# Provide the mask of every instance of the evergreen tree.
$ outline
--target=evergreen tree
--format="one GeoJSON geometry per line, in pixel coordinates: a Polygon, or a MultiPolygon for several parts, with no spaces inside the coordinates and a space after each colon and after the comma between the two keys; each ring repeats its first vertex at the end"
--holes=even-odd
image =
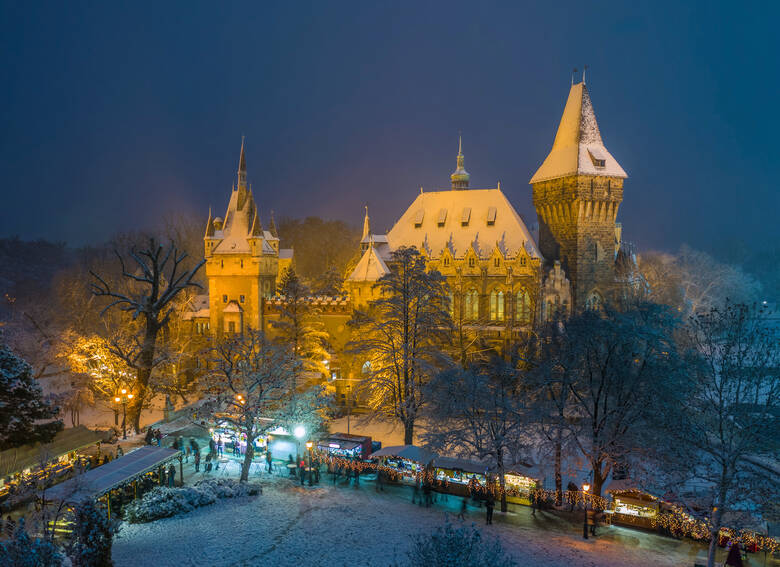
{"type": "Polygon", "coordinates": [[[57,546],[48,540],[30,537],[25,528],[23,517],[17,526],[13,539],[0,543],[0,565],[19,567],[60,567],[62,563],[62,554],[57,546]]]}
{"type": "Polygon", "coordinates": [[[0,450],[37,442],[49,442],[62,427],[64,423],[55,419],[59,410],[44,400],[40,384],[33,378],[31,366],[24,360],[16,356],[4,343],[0,348],[0,450]]]}
{"type": "Polygon", "coordinates": [[[93,501],[87,500],[75,509],[73,540],[71,559],[73,567],[111,567],[113,563],[111,556],[112,539],[117,527],[115,522],[111,521],[104,512],[97,507],[93,501]]]}

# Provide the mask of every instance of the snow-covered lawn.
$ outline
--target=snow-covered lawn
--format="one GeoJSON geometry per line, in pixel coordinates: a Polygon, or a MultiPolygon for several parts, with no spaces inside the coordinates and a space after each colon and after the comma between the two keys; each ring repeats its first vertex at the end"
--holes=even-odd
{"type": "MultiPolygon", "coordinates": [[[[329,476],[323,475],[320,487],[301,487],[286,479],[263,475],[264,493],[257,497],[217,503],[182,516],[139,525],[123,524],[114,546],[113,556],[117,566],[227,566],[272,565],[384,566],[403,560],[414,534],[429,532],[443,524],[448,515],[454,522],[460,500],[453,497],[428,509],[411,503],[411,488],[389,486],[385,492],[376,493],[372,482],[362,482],[359,489],[349,486],[332,486],[329,476]]],[[[538,513],[535,519],[527,507],[507,516],[496,513],[494,526],[484,526],[484,511],[471,508],[468,523],[475,522],[485,533],[497,535],[522,566],[534,567],[692,566],[698,549],[686,543],[618,527],[603,528],[597,540],[581,540],[581,529],[551,514],[538,513]]]]}

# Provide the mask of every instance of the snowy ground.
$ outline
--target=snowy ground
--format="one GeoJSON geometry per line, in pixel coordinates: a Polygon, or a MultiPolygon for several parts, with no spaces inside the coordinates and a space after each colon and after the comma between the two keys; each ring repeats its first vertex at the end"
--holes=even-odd
{"type": "MultiPolygon", "coordinates": [[[[454,522],[460,500],[454,497],[438,502],[429,509],[412,504],[410,487],[387,487],[387,491],[376,493],[372,482],[364,480],[359,488],[344,485],[332,486],[330,476],[323,475],[320,487],[301,487],[287,479],[260,474],[253,468],[252,480],[259,480],[265,488],[262,496],[236,501],[223,501],[183,516],[140,525],[123,524],[113,554],[117,566],[149,567],[180,566],[244,566],[263,565],[286,566],[314,565],[387,566],[403,559],[413,535],[428,532],[443,524],[448,515],[454,522]]],[[[693,566],[696,555],[703,549],[686,543],[619,527],[604,528],[596,540],[582,540],[580,527],[551,514],[538,513],[535,519],[528,508],[520,507],[517,512],[505,516],[497,512],[494,526],[484,526],[484,510],[471,509],[467,522],[475,522],[486,534],[498,536],[523,567],[570,567],[693,566]]],[[[231,462],[227,470],[223,467],[217,474],[236,477],[237,467],[231,462]]],[[[763,565],[763,557],[757,558],[750,565],[763,565]]],[[[194,481],[191,468],[185,465],[187,476],[194,481]]]]}

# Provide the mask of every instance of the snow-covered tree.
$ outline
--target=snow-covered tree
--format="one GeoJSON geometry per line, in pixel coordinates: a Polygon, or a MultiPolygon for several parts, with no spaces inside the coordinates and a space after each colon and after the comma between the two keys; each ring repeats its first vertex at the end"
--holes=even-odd
{"type": "Polygon", "coordinates": [[[541,365],[549,369],[549,384],[537,380],[536,385],[541,388],[534,399],[543,404],[549,403],[545,396],[556,392],[557,401],[552,404],[549,419],[560,418],[557,424],[592,468],[592,493],[600,496],[602,487],[615,464],[623,462],[637,445],[637,438],[647,420],[658,385],[680,371],[673,335],[676,320],[667,308],[651,304],[645,304],[624,312],[618,312],[608,306],[601,312],[587,311],[562,322],[562,332],[545,352],[541,365]],[[561,415],[556,406],[564,400],[565,408],[561,415]]]}
{"type": "Polygon", "coordinates": [[[326,376],[328,370],[324,362],[329,358],[326,346],[328,335],[315,309],[311,303],[311,290],[300,279],[291,266],[285,270],[278,285],[277,292],[283,298],[278,320],[271,323],[277,336],[283,341],[289,344],[295,356],[299,357],[303,362],[303,372],[316,372],[326,376]]]}
{"type": "Polygon", "coordinates": [[[197,284],[194,280],[195,275],[206,260],[202,260],[191,269],[186,270],[183,265],[188,255],[179,252],[174,242],[164,246],[151,237],[144,248],[131,247],[128,255],[135,265],[133,269],[127,267],[123,256],[117,251],[124,285],[120,286],[93,271],[92,293],[98,297],[106,298],[109,302],[103,309],[103,313],[115,307],[131,316],[132,320],[138,323],[138,331],[129,349],[118,343],[113,344],[115,354],[121,357],[136,372],[136,380],[133,387],[133,398],[127,406],[134,429],[139,433],[141,411],[150,394],[149,387],[153,370],[161,361],[158,351],[160,333],[168,324],[175,311],[175,300],[182,291],[197,284]]]}
{"type": "Polygon", "coordinates": [[[707,522],[712,536],[708,564],[712,566],[720,528],[727,523],[736,528],[742,512],[759,513],[764,503],[777,502],[780,497],[780,476],[777,471],[780,430],[777,418],[780,413],[780,340],[776,327],[765,309],[728,303],[724,307],[693,315],[686,335],[697,361],[689,364],[687,374],[662,394],[667,402],[657,421],[659,432],[655,448],[664,476],[653,479],[657,485],[671,489],[679,501],[702,514],[701,519],[707,522]]]}
{"type": "Polygon", "coordinates": [[[47,539],[33,538],[27,533],[25,525],[24,518],[21,518],[15,530],[13,538],[5,541],[0,541],[0,565],[19,567],[61,567],[63,558],[61,551],[54,543],[47,539]]]}
{"type": "Polygon", "coordinates": [[[73,567],[111,567],[113,563],[111,556],[113,537],[118,527],[116,522],[109,519],[106,513],[90,500],[86,500],[74,508],[74,515],[72,540],[69,554],[73,567]]]}
{"type": "Polygon", "coordinates": [[[404,567],[423,567],[446,566],[471,567],[514,567],[518,564],[509,556],[497,538],[483,538],[481,532],[472,525],[468,527],[462,526],[455,527],[448,520],[443,527],[437,528],[432,534],[422,534],[417,536],[411,549],[407,555],[407,561],[401,564],[404,567]]]}
{"type": "Polygon", "coordinates": [[[268,429],[276,426],[272,420],[284,407],[291,394],[291,387],[302,364],[293,354],[288,346],[280,342],[269,340],[264,333],[250,329],[242,335],[226,337],[213,348],[210,362],[211,370],[203,377],[205,389],[211,400],[210,409],[246,436],[247,447],[240,480],[246,481],[254,453],[254,440],[268,429]]]}
{"type": "Polygon", "coordinates": [[[475,363],[464,369],[458,366],[436,375],[428,385],[429,398],[428,415],[436,425],[422,434],[422,439],[429,445],[448,454],[460,454],[466,458],[475,456],[481,460],[488,460],[497,467],[502,494],[501,503],[502,511],[506,511],[505,476],[506,465],[515,463],[526,441],[524,434],[527,428],[526,394],[521,372],[495,354],[484,363],[475,363]]]}
{"type": "Polygon", "coordinates": [[[49,442],[63,426],[62,422],[55,419],[58,414],[58,409],[45,400],[41,387],[33,377],[31,366],[24,360],[18,357],[4,344],[0,344],[0,450],[38,442],[49,442]]]}
{"type": "Polygon", "coordinates": [[[413,443],[414,427],[426,402],[424,385],[440,370],[443,360],[442,347],[449,340],[452,324],[448,311],[447,289],[444,277],[438,271],[426,272],[425,259],[415,247],[401,247],[393,252],[390,261],[391,271],[374,284],[380,290],[380,298],[372,302],[367,312],[356,312],[352,322],[358,338],[351,344],[351,352],[367,361],[365,377],[360,388],[373,415],[400,421],[404,428],[404,443],[413,443]]]}

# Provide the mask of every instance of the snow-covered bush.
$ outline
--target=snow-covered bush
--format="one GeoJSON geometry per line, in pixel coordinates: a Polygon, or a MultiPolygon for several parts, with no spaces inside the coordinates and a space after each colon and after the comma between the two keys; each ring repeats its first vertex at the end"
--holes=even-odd
{"type": "Polygon", "coordinates": [[[60,567],[63,563],[63,556],[58,546],[48,540],[33,538],[26,532],[23,519],[19,520],[13,539],[6,541],[0,542],[0,565],[19,567],[60,567]]]}
{"type": "Polygon", "coordinates": [[[505,552],[497,538],[485,540],[473,524],[469,527],[454,527],[448,520],[444,526],[439,528],[431,534],[417,536],[412,548],[408,553],[407,560],[402,567],[433,567],[444,566],[475,567],[516,567],[517,563],[505,552]]]}
{"type": "Polygon", "coordinates": [[[76,508],[74,516],[74,522],[73,539],[70,554],[72,567],[110,567],[114,564],[111,559],[111,553],[113,537],[117,526],[116,522],[109,519],[104,511],[96,506],[94,502],[88,500],[76,508]]]}
{"type": "Polygon", "coordinates": [[[217,499],[243,497],[262,493],[259,485],[243,483],[230,479],[215,479],[203,479],[190,486],[178,488],[158,487],[147,493],[142,498],[131,503],[125,509],[125,519],[132,523],[144,523],[189,512],[196,508],[214,503],[217,499]]]}

